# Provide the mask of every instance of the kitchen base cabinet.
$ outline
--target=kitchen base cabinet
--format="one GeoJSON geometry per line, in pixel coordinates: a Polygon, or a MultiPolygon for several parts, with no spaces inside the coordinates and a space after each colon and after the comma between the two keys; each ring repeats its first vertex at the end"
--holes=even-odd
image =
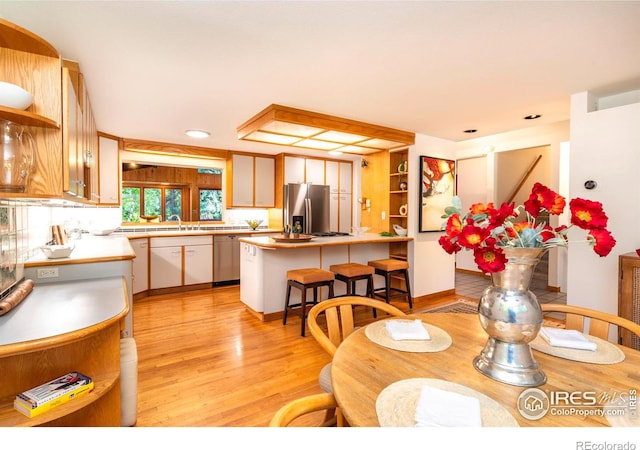
{"type": "Polygon", "coordinates": [[[199,287],[213,282],[213,241],[212,236],[203,236],[166,237],[150,239],[150,259],[149,263],[150,283],[150,291],[169,288],[179,288],[192,286],[199,287]]]}
{"type": "Polygon", "coordinates": [[[184,247],[184,285],[191,285],[205,283],[211,283],[213,280],[213,245],[209,244],[203,245],[189,245],[184,247]]]}
{"type": "Polygon", "coordinates": [[[130,243],[137,257],[133,260],[132,267],[132,291],[134,295],[146,292],[149,288],[149,246],[148,239],[146,238],[131,239],[130,243]]]}
{"type": "Polygon", "coordinates": [[[182,246],[153,247],[153,239],[150,251],[151,260],[150,263],[150,289],[156,289],[178,286],[182,285],[182,246]]]}

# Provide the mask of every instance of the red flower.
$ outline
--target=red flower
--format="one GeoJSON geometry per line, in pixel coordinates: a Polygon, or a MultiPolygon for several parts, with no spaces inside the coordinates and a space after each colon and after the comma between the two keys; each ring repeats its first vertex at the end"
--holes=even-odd
{"type": "Polygon", "coordinates": [[[474,225],[467,224],[462,230],[458,238],[458,244],[463,247],[470,248],[476,248],[482,244],[484,240],[488,237],[489,233],[487,229],[481,228],[474,225]]]}
{"type": "Polygon", "coordinates": [[[459,235],[462,229],[462,223],[459,214],[453,214],[448,218],[446,228],[446,234],[452,238],[459,235]]]}
{"type": "Polygon", "coordinates": [[[505,265],[507,261],[506,255],[504,253],[501,249],[493,247],[483,247],[474,249],[474,259],[479,269],[485,273],[492,273],[499,272],[505,269],[505,265]]]}
{"type": "Polygon", "coordinates": [[[447,235],[443,235],[439,238],[438,242],[447,253],[452,254],[456,253],[461,250],[461,247],[449,237],[447,235]]]}
{"type": "Polygon", "coordinates": [[[571,219],[571,223],[586,230],[601,229],[606,228],[608,219],[600,202],[577,198],[570,201],[571,219]]]}
{"type": "Polygon", "coordinates": [[[490,227],[494,228],[498,226],[502,226],[507,218],[515,215],[515,203],[507,204],[506,202],[501,205],[500,209],[492,209],[489,219],[490,227]]]}
{"type": "Polygon", "coordinates": [[[570,227],[577,226],[588,231],[587,240],[599,256],[608,256],[617,242],[606,228],[608,219],[603,210],[601,203],[577,198],[570,201],[571,217],[571,225],[554,228],[538,217],[543,210],[554,215],[562,214],[566,205],[566,199],[540,183],[535,183],[528,199],[521,205],[503,203],[497,210],[492,203],[474,203],[466,214],[462,214],[460,198],[456,198],[452,206],[445,209],[445,214],[441,217],[447,219],[445,230],[446,234],[439,238],[440,245],[450,254],[456,253],[464,248],[473,250],[475,263],[485,273],[494,273],[504,270],[507,258],[502,249],[506,247],[525,248],[549,248],[569,245],[567,234],[570,227]],[[525,211],[527,216],[523,221],[514,223],[525,211]]]}
{"type": "Polygon", "coordinates": [[[608,255],[616,244],[616,241],[608,230],[604,229],[594,229],[590,230],[588,238],[592,238],[595,240],[595,244],[594,249],[595,253],[603,257],[608,255]]]}
{"type": "Polygon", "coordinates": [[[542,238],[543,243],[544,242],[555,237],[556,236],[553,229],[549,225],[545,225],[540,233],[541,238],[542,238]]]}
{"type": "Polygon", "coordinates": [[[473,216],[480,214],[490,214],[493,209],[494,211],[494,207],[493,203],[484,204],[482,203],[475,203],[469,208],[470,214],[473,216]]]}
{"type": "Polygon", "coordinates": [[[562,213],[566,204],[564,197],[560,196],[550,189],[538,182],[535,182],[528,200],[524,202],[525,210],[535,218],[538,217],[541,210],[545,209],[550,213],[548,214],[558,215],[562,213]]]}

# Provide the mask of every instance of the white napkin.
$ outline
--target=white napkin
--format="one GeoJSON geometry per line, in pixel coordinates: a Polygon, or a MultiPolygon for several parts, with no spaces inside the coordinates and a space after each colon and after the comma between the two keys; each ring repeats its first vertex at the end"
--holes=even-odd
{"type": "Polygon", "coordinates": [[[389,320],[385,321],[385,327],[390,336],[394,340],[429,340],[430,336],[427,330],[423,325],[421,320],[417,319],[411,321],[403,320],[389,320]]]}
{"type": "Polygon", "coordinates": [[[540,331],[541,337],[547,341],[551,346],[596,351],[597,349],[597,344],[587,339],[583,334],[576,330],[570,330],[558,328],[542,327],[540,331]]]}
{"type": "Polygon", "coordinates": [[[423,385],[417,405],[415,415],[415,427],[481,427],[482,423],[480,401],[476,398],[423,385]]]}

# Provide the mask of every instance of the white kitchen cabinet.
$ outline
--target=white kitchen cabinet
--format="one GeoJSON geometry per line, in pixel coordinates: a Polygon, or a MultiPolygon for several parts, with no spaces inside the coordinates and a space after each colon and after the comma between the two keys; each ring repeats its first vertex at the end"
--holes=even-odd
{"type": "Polygon", "coordinates": [[[325,174],[326,184],[330,186],[330,193],[352,193],[352,162],[326,161],[326,176],[325,174]]]}
{"type": "Polygon", "coordinates": [[[186,245],[184,248],[184,285],[207,283],[213,282],[213,244],[207,244],[203,245],[186,245]]]}
{"type": "Polygon", "coordinates": [[[168,246],[166,247],[151,247],[150,252],[151,257],[150,264],[150,285],[151,289],[156,289],[180,286],[182,285],[182,246],[168,246]]]}
{"type": "Polygon", "coordinates": [[[241,154],[233,154],[231,158],[231,199],[229,207],[257,207],[266,208],[275,206],[275,159],[271,157],[263,157],[241,154]]]}
{"type": "Polygon", "coordinates": [[[136,255],[132,263],[132,293],[134,294],[146,291],[149,289],[149,244],[147,238],[140,238],[138,239],[131,239],[130,243],[136,255]]]}
{"type": "Polygon", "coordinates": [[[275,159],[267,157],[255,157],[254,166],[255,164],[255,207],[275,207],[275,159]]]}
{"type": "Polygon", "coordinates": [[[305,157],[285,156],[284,159],[284,184],[295,183],[305,183],[305,157]]]}
{"type": "Polygon", "coordinates": [[[232,207],[254,207],[253,195],[254,191],[254,160],[253,156],[233,154],[232,157],[232,207]]]}
{"type": "Polygon", "coordinates": [[[351,162],[339,162],[339,193],[352,193],[352,168],[353,166],[351,162]]]}
{"type": "Polygon", "coordinates": [[[352,195],[350,194],[340,193],[339,196],[339,222],[338,231],[345,233],[350,233],[352,224],[352,195]]]}
{"type": "Polygon", "coordinates": [[[325,168],[325,180],[326,184],[330,186],[330,194],[339,193],[339,184],[340,180],[339,175],[340,165],[338,161],[326,161],[325,168]]]}
{"type": "Polygon", "coordinates": [[[351,194],[340,194],[332,193],[330,196],[330,222],[331,230],[346,233],[351,233],[352,218],[351,220],[352,208],[351,201],[352,197],[351,194]]]}
{"type": "Polygon", "coordinates": [[[150,289],[156,289],[185,286],[193,284],[208,283],[213,282],[213,240],[211,235],[205,236],[189,236],[150,238],[150,289]]]}
{"type": "Polygon", "coordinates": [[[307,158],[305,160],[306,177],[305,182],[320,185],[325,185],[325,161],[321,159],[307,158]]]}
{"type": "Polygon", "coordinates": [[[121,186],[120,178],[121,171],[119,153],[119,142],[117,138],[113,138],[100,134],[98,147],[99,171],[99,197],[98,202],[102,205],[120,205],[120,199],[121,186]]]}

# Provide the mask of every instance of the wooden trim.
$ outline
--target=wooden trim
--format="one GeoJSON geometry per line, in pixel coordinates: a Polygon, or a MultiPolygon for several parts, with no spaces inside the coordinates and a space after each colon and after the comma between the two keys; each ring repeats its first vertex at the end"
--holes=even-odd
{"type": "Polygon", "coordinates": [[[152,154],[202,158],[217,159],[227,160],[230,151],[220,149],[164,143],[126,138],[122,138],[122,147],[124,151],[152,154]]]}
{"type": "Polygon", "coordinates": [[[241,125],[237,128],[238,138],[242,139],[271,121],[279,121],[320,128],[327,130],[333,130],[398,142],[403,145],[413,145],[415,141],[415,133],[357,121],[340,117],[293,108],[280,105],[272,104],[241,125]]]}

